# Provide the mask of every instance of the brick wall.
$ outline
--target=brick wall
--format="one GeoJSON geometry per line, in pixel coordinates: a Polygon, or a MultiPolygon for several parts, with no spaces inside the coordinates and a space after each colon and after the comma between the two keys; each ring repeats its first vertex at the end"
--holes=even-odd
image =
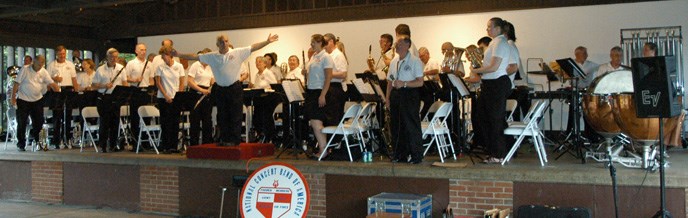
{"type": "Polygon", "coordinates": [[[33,161],[31,164],[31,187],[32,201],[51,203],[57,203],[59,204],[63,203],[64,188],[63,185],[63,162],[57,162],[33,161]]]}
{"type": "Polygon", "coordinates": [[[513,182],[497,181],[473,181],[450,179],[450,186],[449,191],[450,205],[453,209],[455,215],[461,216],[480,217],[484,214],[484,211],[495,208],[504,209],[513,207],[513,182]]]}
{"type": "Polygon", "coordinates": [[[304,178],[308,181],[309,185],[310,193],[310,205],[309,212],[307,217],[312,218],[326,218],[326,183],[324,174],[316,174],[304,173],[304,178]]]}
{"type": "Polygon", "coordinates": [[[172,167],[146,166],[141,166],[140,184],[141,210],[148,212],[154,212],[172,214],[179,214],[179,188],[178,167],[172,167]]]}

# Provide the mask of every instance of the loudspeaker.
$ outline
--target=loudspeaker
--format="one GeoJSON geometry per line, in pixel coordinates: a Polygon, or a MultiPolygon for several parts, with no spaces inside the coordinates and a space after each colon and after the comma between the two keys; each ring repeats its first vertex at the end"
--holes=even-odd
{"type": "Polygon", "coordinates": [[[659,57],[632,58],[632,66],[634,95],[637,117],[642,118],[662,117],[663,118],[673,117],[679,115],[682,108],[679,98],[678,81],[676,65],[676,58],[673,56],[657,56],[659,57]]]}

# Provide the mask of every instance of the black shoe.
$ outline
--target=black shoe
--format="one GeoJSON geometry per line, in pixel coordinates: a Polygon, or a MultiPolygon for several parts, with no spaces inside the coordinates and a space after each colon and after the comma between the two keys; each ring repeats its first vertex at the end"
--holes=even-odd
{"type": "Polygon", "coordinates": [[[107,153],[107,148],[105,147],[101,147],[101,152],[103,153],[107,153]]]}
{"type": "Polygon", "coordinates": [[[408,162],[407,160],[403,160],[396,158],[395,158],[391,160],[391,162],[396,163],[408,163],[408,162]]]}
{"type": "Polygon", "coordinates": [[[58,145],[53,145],[52,148],[53,146],[54,150],[60,150],[60,146],[58,145]]]}
{"type": "Polygon", "coordinates": [[[181,152],[177,149],[169,149],[168,151],[171,153],[179,153],[181,152]]]}
{"type": "Polygon", "coordinates": [[[163,149],[161,153],[166,154],[171,154],[170,150],[168,149],[164,149],[164,151],[163,149]]]}
{"type": "Polygon", "coordinates": [[[123,150],[117,147],[114,147],[110,149],[112,152],[120,152],[123,150]]]}
{"type": "Polygon", "coordinates": [[[25,147],[21,146],[23,147],[18,147],[18,150],[24,152],[22,151],[26,151],[25,147]]]}
{"type": "Polygon", "coordinates": [[[409,163],[414,164],[418,164],[422,163],[422,160],[411,160],[411,162],[409,163]]]}

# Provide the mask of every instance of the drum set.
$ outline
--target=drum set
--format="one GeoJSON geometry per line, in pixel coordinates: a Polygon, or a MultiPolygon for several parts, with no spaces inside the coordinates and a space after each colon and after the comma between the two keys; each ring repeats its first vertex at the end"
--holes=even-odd
{"type": "MultiPolygon", "coordinates": [[[[585,158],[591,158],[600,162],[606,162],[613,161],[630,168],[655,169],[659,166],[658,155],[665,155],[658,153],[659,130],[659,118],[637,118],[633,90],[633,81],[632,72],[627,70],[609,72],[595,79],[587,90],[583,97],[583,109],[586,120],[594,130],[604,137],[605,141],[597,146],[594,150],[585,152],[585,158]],[[603,145],[607,151],[602,150],[603,145]]],[[[677,145],[681,142],[680,136],[681,129],[685,113],[683,115],[670,118],[664,118],[664,144],[677,145]]]]}

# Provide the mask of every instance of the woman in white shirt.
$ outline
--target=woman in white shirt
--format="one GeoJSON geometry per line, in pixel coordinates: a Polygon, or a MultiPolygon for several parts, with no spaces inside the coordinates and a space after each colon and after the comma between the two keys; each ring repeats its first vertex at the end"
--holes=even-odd
{"type": "Polygon", "coordinates": [[[271,71],[272,71],[278,81],[282,80],[283,74],[282,69],[278,66],[276,65],[277,61],[277,54],[273,52],[272,52],[264,55],[267,68],[271,71]]]}
{"type": "Polygon", "coordinates": [[[306,118],[310,123],[319,146],[319,151],[315,156],[316,158],[321,156],[325,151],[325,147],[327,143],[326,135],[321,132],[325,125],[336,125],[337,120],[333,122],[329,120],[325,112],[326,106],[331,98],[329,95],[330,86],[333,75],[334,62],[331,56],[326,52],[324,48],[327,44],[322,34],[315,34],[311,36],[310,46],[314,53],[312,57],[310,58],[304,73],[307,77],[307,89],[304,110],[306,118]]]}
{"type": "MultiPolygon", "coordinates": [[[[258,137],[262,142],[270,142],[274,137],[275,128],[274,126],[273,113],[275,108],[281,101],[280,97],[275,92],[267,92],[258,96],[253,99],[254,110],[253,123],[255,129],[258,137]]],[[[263,57],[256,57],[255,65],[258,71],[250,84],[251,87],[255,89],[264,89],[266,90],[271,89],[271,84],[277,84],[277,79],[271,70],[267,68],[267,58],[263,57]]]]}
{"type": "MultiPolygon", "coordinates": [[[[192,146],[198,144],[202,140],[201,144],[211,143],[213,139],[212,134],[213,130],[212,121],[212,104],[209,96],[211,91],[210,87],[215,83],[213,73],[209,65],[200,61],[197,61],[190,66],[187,81],[190,88],[195,91],[201,96],[205,96],[191,112],[190,117],[190,130],[189,134],[192,146]],[[199,139],[201,131],[202,129],[202,139],[199,139]]],[[[204,54],[210,52],[210,49],[206,48],[198,54],[204,54]]]]}
{"type": "Polygon", "coordinates": [[[503,131],[506,127],[506,100],[511,89],[511,82],[507,74],[507,68],[509,63],[510,49],[506,38],[503,34],[504,27],[506,22],[500,18],[494,17],[487,22],[487,34],[493,39],[486,50],[482,67],[472,70],[473,72],[481,75],[481,92],[478,101],[477,110],[479,114],[477,122],[481,122],[480,128],[480,132],[484,146],[486,146],[489,157],[484,161],[487,163],[500,163],[506,155],[507,151],[506,142],[503,131]]]}
{"type": "Polygon", "coordinates": [[[301,73],[302,69],[302,68],[298,66],[300,65],[300,61],[296,55],[293,55],[288,58],[288,61],[289,71],[285,77],[285,79],[299,79],[302,85],[305,85],[305,79],[303,74],[301,73]]]}

